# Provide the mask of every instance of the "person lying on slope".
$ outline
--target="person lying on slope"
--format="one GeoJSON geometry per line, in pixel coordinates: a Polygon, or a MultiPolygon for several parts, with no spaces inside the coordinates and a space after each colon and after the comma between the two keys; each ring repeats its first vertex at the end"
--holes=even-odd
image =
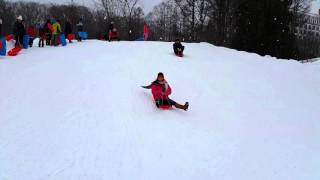
{"type": "Polygon", "coordinates": [[[164,106],[170,106],[168,107],[174,106],[179,109],[183,109],[183,110],[187,111],[189,107],[189,103],[187,102],[183,105],[177,103],[169,98],[169,95],[172,93],[171,88],[167,82],[164,77],[164,74],[160,72],[161,73],[158,73],[157,79],[148,86],[142,86],[143,88],[152,90],[153,97],[156,103],[156,105],[159,109],[160,108],[164,106]]]}

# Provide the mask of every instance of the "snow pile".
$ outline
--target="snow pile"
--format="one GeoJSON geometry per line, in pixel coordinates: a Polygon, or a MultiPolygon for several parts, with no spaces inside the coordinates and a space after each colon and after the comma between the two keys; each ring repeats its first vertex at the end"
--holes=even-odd
{"type": "Polygon", "coordinates": [[[17,57],[0,57],[0,179],[17,180],[23,179],[70,180],[105,179],[128,180],[178,180],[210,179],[229,180],[315,180],[320,178],[320,68],[317,64],[303,64],[293,61],[278,60],[210,45],[206,43],[194,44],[186,44],[186,55],[183,59],[175,57],[172,52],[171,43],[149,42],[119,42],[109,43],[94,40],[63,47],[25,50],[17,57]],[[190,101],[190,111],[186,112],[177,110],[163,111],[156,109],[149,91],[142,89],[139,85],[148,85],[160,71],[164,72],[173,90],[171,98],[182,103],[190,101]]]}

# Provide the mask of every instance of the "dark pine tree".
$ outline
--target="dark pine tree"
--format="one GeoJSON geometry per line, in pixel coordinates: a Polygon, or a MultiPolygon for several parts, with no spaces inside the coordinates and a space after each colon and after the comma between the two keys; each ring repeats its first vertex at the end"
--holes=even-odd
{"type": "Polygon", "coordinates": [[[257,53],[261,55],[269,55],[281,58],[295,58],[295,36],[293,32],[290,28],[294,20],[290,8],[292,4],[292,0],[262,0],[258,1],[254,0],[241,0],[236,9],[236,19],[235,36],[233,40],[232,46],[237,49],[257,53]]]}

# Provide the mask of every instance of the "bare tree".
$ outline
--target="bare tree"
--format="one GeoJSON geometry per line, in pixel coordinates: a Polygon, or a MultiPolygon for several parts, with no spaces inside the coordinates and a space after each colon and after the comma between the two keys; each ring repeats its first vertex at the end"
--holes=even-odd
{"type": "Polygon", "coordinates": [[[195,41],[198,39],[197,34],[198,34],[202,33],[203,29],[203,28],[208,21],[208,13],[209,11],[208,6],[208,2],[205,0],[175,0],[176,4],[179,8],[184,19],[188,26],[190,36],[190,40],[195,41]]]}
{"type": "Polygon", "coordinates": [[[22,16],[26,21],[29,25],[35,25],[35,24],[40,22],[41,21],[45,18],[46,10],[47,9],[46,5],[41,4],[34,2],[17,2],[11,4],[13,10],[16,15],[22,15],[22,16]]]}
{"type": "MultiPolygon", "coordinates": [[[[130,35],[130,31],[132,31],[133,27],[133,19],[136,12],[139,12],[141,16],[141,12],[143,15],[143,11],[136,11],[138,7],[139,0],[118,0],[120,6],[121,14],[125,21],[125,27],[127,32],[128,38],[130,35]]],[[[142,10],[141,7],[140,9],[142,10]]]]}

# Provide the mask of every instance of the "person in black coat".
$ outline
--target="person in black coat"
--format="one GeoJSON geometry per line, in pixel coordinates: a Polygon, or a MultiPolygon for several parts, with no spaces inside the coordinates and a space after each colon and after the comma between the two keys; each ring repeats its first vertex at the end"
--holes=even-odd
{"type": "Polygon", "coordinates": [[[52,33],[52,27],[51,20],[48,19],[44,25],[43,26],[43,30],[45,34],[46,45],[49,46],[51,45],[52,33]]]}
{"type": "Polygon", "coordinates": [[[173,45],[174,53],[179,56],[183,56],[183,52],[185,47],[182,45],[179,39],[176,39],[175,43],[173,45]]]}
{"type": "Polygon", "coordinates": [[[22,16],[19,16],[16,21],[14,25],[13,33],[15,37],[16,42],[15,45],[16,47],[24,45],[23,44],[23,38],[26,33],[25,26],[24,28],[23,20],[22,16]]]}
{"type": "Polygon", "coordinates": [[[112,32],[115,27],[114,24],[114,22],[111,22],[109,26],[109,30],[108,28],[109,33],[112,32]]]}
{"type": "MultiPolygon", "coordinates": [[[[72,34],[72,26],[70,22],[70,21],[67,20],[65,24],[65,35],[67,38],[69,34],[72,34]]],[[[72,42],[69,38],[69,43],[73,43],[72,42]]]]}

